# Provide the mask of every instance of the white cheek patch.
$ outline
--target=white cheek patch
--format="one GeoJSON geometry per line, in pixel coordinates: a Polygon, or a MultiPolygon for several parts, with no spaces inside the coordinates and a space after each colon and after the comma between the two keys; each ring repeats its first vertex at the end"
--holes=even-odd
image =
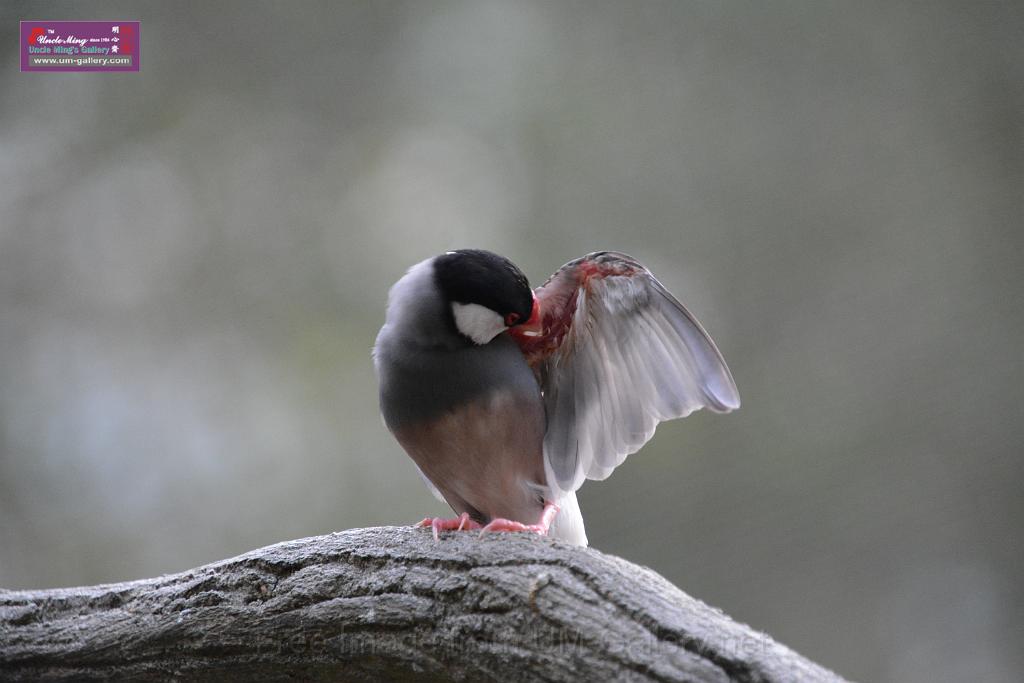
{"type": "Polygon", "coordinates": [[[507,329],[501,316],[487,307],[477,304],[466,304],[454,302],[451,305],[456,325],[461,333],[480,345],[486,344],[499,334],[507,329]]]}

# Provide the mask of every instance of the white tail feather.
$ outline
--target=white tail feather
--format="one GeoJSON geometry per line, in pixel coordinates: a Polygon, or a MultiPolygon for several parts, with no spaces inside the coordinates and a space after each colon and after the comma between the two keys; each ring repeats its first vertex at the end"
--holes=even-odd
{"type": "Polygon", "coordinates": [[[549,530],[549,535],[572,544],[586,547],[588,543],[581,511],[579,507],[575,492],[562,492],[555,502],[560,509],[549,530]]]}

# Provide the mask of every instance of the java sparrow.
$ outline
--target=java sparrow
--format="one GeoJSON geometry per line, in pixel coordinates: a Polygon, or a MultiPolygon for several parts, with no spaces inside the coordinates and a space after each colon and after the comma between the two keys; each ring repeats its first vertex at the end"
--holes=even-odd
{"type": "Polygon", "coordinates": [[[452,250],[414,265],[390,290],[385,321],[372,352],[379,381],[380,408],[386,425],[414,461],[431,491],[460,515],[454,519],[427,518],[419,524],[438,530],[528,531],[555,536],[578,545],[588,544],[575,492],[586,479],[603,479],[652,437],[658,422],[686,416],[704,406],[722,414],[740,407],[738,391],[724,359],[702,326],[642,264],[620,252],[596,252],[565,264],[533,292],[525,275],[508,259],[481,249],[452,250]]]}

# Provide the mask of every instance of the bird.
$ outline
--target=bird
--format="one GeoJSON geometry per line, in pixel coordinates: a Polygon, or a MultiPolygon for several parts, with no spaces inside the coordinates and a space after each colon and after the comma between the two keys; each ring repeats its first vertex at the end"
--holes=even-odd
{"type": "Polygon", "coordinates": [[[721,352],[695,317],[637,259],[616,251],[597,251],[564,264],[542,285],[532,290],[524,273],[506,257],[481,249],[457,249],[424,260],[411,267],[389,290],[385,319],[372,350],[384,423],[413,461],[431,492],[458,515],[454,518],[426,517],[419,525],[431,528],[436,541],[440,531],[533,532],[585,547],[588,542],[576,492],[586,480],[602,480],[652,437],[659,422],[686,416],[702,407],[725,414],[740,407],[739,393],[721,352]]]}

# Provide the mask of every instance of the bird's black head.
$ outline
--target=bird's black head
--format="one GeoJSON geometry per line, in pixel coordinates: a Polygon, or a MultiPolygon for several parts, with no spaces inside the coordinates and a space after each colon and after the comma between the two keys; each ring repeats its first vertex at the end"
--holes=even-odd
{"type": "Polygon", "coordinates": [[[485,343],[504,328],[524,323],[530,318],[533,308],[533,295],[526,276],[508,259],[485,250],[464,249],[448,252],[437,257],[434,263],[434,276],[442,295],[451,303],[457,329],[477,343],[485,343]],[[479,306],[497,315],[493,321],[479,306]],[[497,327],[500,320],[502,327],[497,327]]]}

